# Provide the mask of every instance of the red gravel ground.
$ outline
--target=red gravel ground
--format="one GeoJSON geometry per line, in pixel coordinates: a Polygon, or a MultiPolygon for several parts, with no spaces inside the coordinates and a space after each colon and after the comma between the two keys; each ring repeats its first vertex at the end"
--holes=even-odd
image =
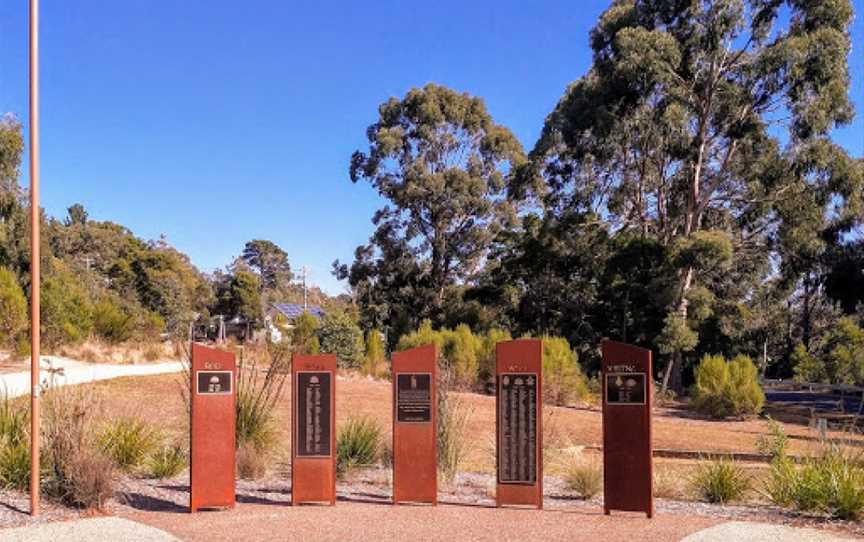
{"type": "Polygon", "coordinates": [[[605,517],[600,510],[555,510],[503,509],[466,505],[412,506],[340,501],[335,507],[310,505],[297,507],[251,504],[238,504],[235,510],[202,512],[192,515],[181,512],[137,512],[123,515],[127,518],[165,530],[183,540],[193,541],[264,540],[306,540],[310,541],[391,540],[458,541],[593,540],[631,542],[638,540],[646,542],[677,541],[686,535],[719,523],[717,519],[663,514],[649,520],[642,514],[615,513],[605,517]]]}

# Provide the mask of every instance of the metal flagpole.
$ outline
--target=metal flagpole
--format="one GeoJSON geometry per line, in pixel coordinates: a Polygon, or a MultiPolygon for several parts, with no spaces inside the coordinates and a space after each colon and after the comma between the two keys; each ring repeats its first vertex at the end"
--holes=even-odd
{"type": "Polygon", "coordinates": [[[31,409],[31,470],[30,485],[31,515],[37,516],[39,512],[40,480],[39,448],[40,422],[39,397],[40,339],[40,231],[39,188],[39,143],[38,104],[38,0],[29,0],[30,11],[29,54],[29,156],[31,181],[30,186],[31,221],[31,409]]]}

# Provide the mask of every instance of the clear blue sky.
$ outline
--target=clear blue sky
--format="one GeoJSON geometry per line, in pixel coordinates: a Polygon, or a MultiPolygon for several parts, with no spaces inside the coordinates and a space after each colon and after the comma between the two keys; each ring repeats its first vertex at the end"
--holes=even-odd
{"type": "MultiPolygon", "coordinates": [[[[590,64],[588,32],[609,1],[400,2],[389,0],[344,3],[202,0],[42,0],[42,201],[49,214],[62,217],[71,203],[82,202],[94,219],[119,222],[147,240],[163,234],[205,272],[228,264],[250,238],[268,238],[285,248],[294,267],[310,266],[312,280],[334,294],[344,289],[329,273],[332,260],[351,261],[355,246],[366,241],[373,228],[369,219],[382,202],[368,185],[351,183],[347,173],[351,152],[366,145],[365,128],[376,119],[377,106],[387,98],[432,81],[483,97],[495,120],[508,126],[528,149],[534,144],[545,118],[569,82],[583,74],[590,64]]],[[[0,1],[0,112],[12,112],[27,121],[27,0],[0,1]]],[[[835,135],[856,156],[864,155],[864,23],[864,1],[856,0],[857,17],[853,31],[852,97],[860,114],[855,123],[835,135]]]]}

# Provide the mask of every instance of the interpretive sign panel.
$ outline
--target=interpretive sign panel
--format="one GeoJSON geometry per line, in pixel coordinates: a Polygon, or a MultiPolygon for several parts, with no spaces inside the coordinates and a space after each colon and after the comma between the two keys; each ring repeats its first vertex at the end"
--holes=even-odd
{"type": "Polygon", "coordinates": [[[233,507],[235,503],[235,404],[236,398],[234,386],[236,366],[234,354],[193,343],[191,360],[190,457],[190,511],[194,512],[202,508],[220,508],[233,507]]]}
{"type": "Polygon", "coordinates": [[[397,421],[408,423],[430,423],[432,414],[432,373],[405,373],[396,375],[396,399],[397,421]]]}
{"type": "Polygon", "coordinates": [[[499,342],[496,348],[496,380],[497,384],[496,405],[497,437],[497,482],[496,501],[498,506],[511,505],[533,505],[542,508],[542,341],[533,339],[499,342]]]}
{"type": "Polygon", "coordinates": [[[431,344],[395,353],[392,358],[394,408],[393,425],[393,504],[402,502],[437,503],[437,451],[436,438],[437,348],[431,344]]]}
{"type": "Polygon", "coordinates": [[[609,514],[611,510],[634,511],[644,511],[650,519],[653,515],[651,421],[652,387],[652,362],[650,350],[614,341],[604,341],[602,345],[603,397],[604,506],[604,513],[609,514]]]}
{"type": "Polygon", "coordinates": [[[294,355],[292,366],[292,423],[293,427],[292,464],[292,504],[305,502],[328,502],[335,505],[335,478],[336,474],[335,439],[335,400],[336,358],[333,354],[308,356],[294,355]]]}

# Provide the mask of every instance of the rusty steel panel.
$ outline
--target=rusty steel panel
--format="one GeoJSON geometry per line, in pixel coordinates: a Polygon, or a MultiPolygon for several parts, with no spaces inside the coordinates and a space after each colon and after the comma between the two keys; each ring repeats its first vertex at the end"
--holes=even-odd
{"type": "Polygon", "coordinates": [[[437,410],[436,398],[437,388],[437,348],[431,344],[400,352],[395,352],[392,357],[393,405],[393,430],[392,434],[393,466],[393,503],[413,502],[437,504],[437,442],[436,438],[437,410]]]}
{"type": "Polygon", "coordinates": [[[542,509],[543,504],[542,425],[542,341],[535,339],[521,339],[510,341],[499,342],[496,347],[496,470],[497,474],[496,501],[497,506],[518,505],[532,505],[542,509]]]}
{"type": "Polygon", "coordinates": [[[613,510],[645,512],[650,519],[654,511],[652,487],[653,466],[652,458],[651,410],[653,399],[652,360],[651,351],[623,343],[607,340],[602,343],[603,417],[604,493],[604,513],[609,514],[613,510]]]}
{"type": "Polygon", "coordinates": [[[336,493],[336,440],[335,403],[337,363],[335,354],[320,355],[294,355],[292,367],[292,505],[307,502],[325,502],[335,505],[336,493]]]}
{"type": "Polygon", "coordinates": [[[192,343],[190,394],[191,399],[190,426],[190,512],[203,508],[229,508],[235,505],[235,437],[236,371],[235,355],[229,352],[192,343]]]}

